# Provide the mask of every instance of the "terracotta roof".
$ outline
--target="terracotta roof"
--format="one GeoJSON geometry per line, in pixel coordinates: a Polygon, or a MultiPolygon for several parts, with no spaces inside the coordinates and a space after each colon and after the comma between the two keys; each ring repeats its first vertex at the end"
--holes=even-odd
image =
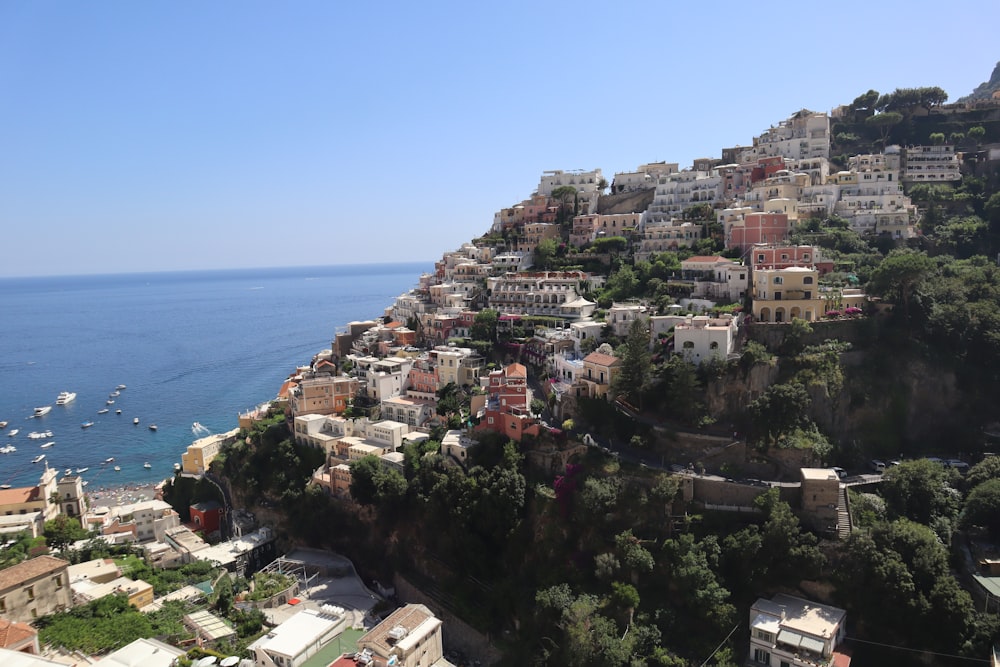
{"type": "Polygon", "coordinates": [[[588,362],[609,367],[617,364],[620,360],[613,356],[597,352],[593,352],[584,358],[584,362],[588,362]]]}
{"type": "Polygon", "coordinates": [[[6,505],[21,504],[32,500],[37,488],[38,487],[20,487],[0,490],[0,505],[6,505]]]}
{"type": "Polygon", "coordinates": [[[517,363],[512,363],[505,368],[505,373],[507,377],[526,377],[527,373],[526,368],[524,365],[517,363]]]}
{"type": "Polygon", "coordinates": [[[35,579],[59,570],[68,568],[70,562],[47,555],[43,555],[28,560],[0,571],[0,590],[6,590],[12,588],[21,583],[35,579]]]}
{"type": "Polygon", "coordinates": [[[37,631],[28,624],[19,622],[14,622],[4,618],[0,618],[0,647],[6,648],[22,644],[25,640],[37,635],[37,631]]]}
{"type": "Polygon", "coordinates": [[[682,261],[682,263],[687,262],[697,262],[701,263],[708,262],[715,262],[726,259],[720,256],[694,256],[682,261]]]}

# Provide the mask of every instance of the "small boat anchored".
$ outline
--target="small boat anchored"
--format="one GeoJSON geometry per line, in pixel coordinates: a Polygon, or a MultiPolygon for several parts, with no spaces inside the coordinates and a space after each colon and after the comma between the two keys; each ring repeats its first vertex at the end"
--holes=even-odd
{"type": "Polygon", "coordinates": [[[125,384],[120,384],[115,387],[116,391],[119,391],[127,389],[125,384]]]}
{"type": "Polygon", "coordinates": [[[143,466],[146,469],[151,469],[152,466],[151,465],[149,462],[145,462],[143,466]]]}
{"type": "Polygon", "coordinates": [[[100,410],[98,410],[97,414],[106,414],[110,411],[109,410],[108,408],[104,408],[100,410]]]}
{"type": "Polygon", "coordinates": [[[32,459],[32,463],[38,463],[44,460],[45,458],[45,454],[40,454],[32,459]]]}
{"type": "Polygon", "coordinates": [[[116,415],[120,415],[122,414],[122,410],[120,409],[116,409],[115,411],[116,415]]]}
{"type": "Polygon", "coordinates": [[[112,399],[108,399],[106,402],[106,405],[112,405],[116,402],[112,399]]]}
{"type": "Polygon", "coordinates": [[[6,428],[9,422],[7,421],[0,421],[0,429],[6,428]]]}
{"type": "Polygon", "coordinates": [[[19,429],[13,429],[8,433],[8,437],[12,437],[17,435],[19,433],[19,429]]]}
{"type": "Polygon", "coordinates": [[[119,472],[120,472],[121,469],[120,466],[116,465],[115,467],[114,465],[114,471],[119,472]]]}
{"type": "Polygon", "coordinates": [[[109,394],[109,398],[116,398],[120,396],[120,391],[116,390],[117,391],[114,391],[109,394]]]}
{"type": "Polygon", "coordinates": [[[81,428],[85,429],[90,427],[94,425],[94,421],[86,421],[88,422],[84,422],[81,424],[81,428]]]}
{"type": "Polygon", "coordinates": [[[41,448],[45,449],[50,448],[56,444],[54,441],[50,441],[41,445],[40,448],[41,448]]]}
{"type": "Polygon", "coordinates": [[[113,457],[108,457],[104,462],[105,464],[109,463],[113,463],[115,460],[115,458],[113,457]]]}
{"type": "Polygon", "coordinates": [[[90,467],[83,467],[81,468],[77,468],[75,472],[78,474],[81,474],[88,471],[90,467]]]}
{"type": "Polygon", "coordinates": [[[158,428],[156,424],[151,424],[148,426],[148,430],[156,432],[158,428]]]}
{"type": "Polygon", "coordinates": [[[47,414],[52,410],[52,406],[47,406],[35,407],[33,417],[41,417],[47,414]]]}
{"type": "Polygon", "coordinates": [[[138,417],[137,417],[133,419],[133,423],[134,425],[138,425],[140,421],[138,417]]]}

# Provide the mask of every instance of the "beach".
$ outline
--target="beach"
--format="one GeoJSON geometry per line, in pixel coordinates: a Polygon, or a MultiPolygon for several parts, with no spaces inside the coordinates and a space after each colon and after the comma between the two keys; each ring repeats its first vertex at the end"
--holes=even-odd
{"type": "Polygon", "coordinates": [[[160,498],[158,486],[163,482],[158,483],[130,484],[119,486],[113,486],[101,487],[92,491],[86,491],[86,496],[90,507],[104,506],[109,507],[126,505],[160,498]]]}

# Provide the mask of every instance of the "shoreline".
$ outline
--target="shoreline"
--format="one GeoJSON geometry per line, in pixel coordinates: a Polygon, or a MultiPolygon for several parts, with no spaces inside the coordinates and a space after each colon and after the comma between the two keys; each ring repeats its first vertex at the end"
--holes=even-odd
{"type": "Polygon", "coordinates": [[[87,490],[84,494],[90,507],[115,507],[157,499],[157,490],[162,481],[156,483],[115,485],[103,486],[93,490],[87,490]]]}

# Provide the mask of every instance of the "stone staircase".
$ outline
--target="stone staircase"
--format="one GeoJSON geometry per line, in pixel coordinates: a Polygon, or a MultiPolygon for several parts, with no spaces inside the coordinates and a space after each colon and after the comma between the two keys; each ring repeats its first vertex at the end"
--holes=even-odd
{"type": "Polygon", "coordinates": [[[845,539],[850,536],[852,529],[850,514],[848,504],[847,488],[845,484],[840,484],[838,498],[838,520],[837,524],[838,538],[845,539]]]}

